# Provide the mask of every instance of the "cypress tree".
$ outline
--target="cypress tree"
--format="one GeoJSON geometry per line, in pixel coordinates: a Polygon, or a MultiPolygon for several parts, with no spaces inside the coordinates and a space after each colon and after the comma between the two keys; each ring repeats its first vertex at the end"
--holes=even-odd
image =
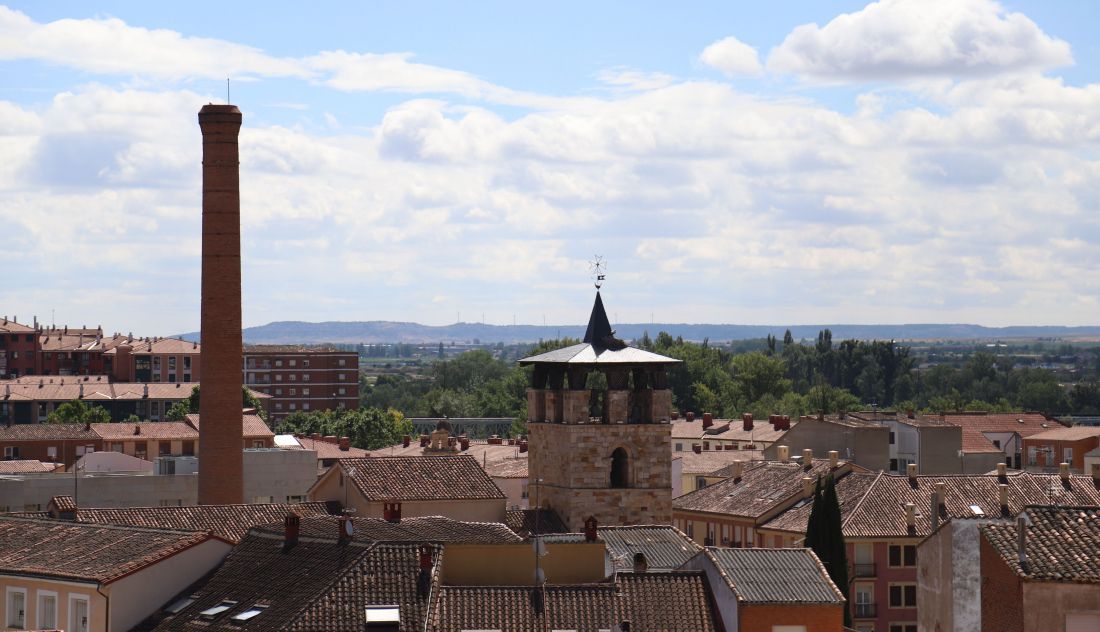
{"type": "MultiPolygon", "coordinates": [[[[848,571],[846,549],[843,536],[841,514],[833,476],[829,475],[826,479],[823,486],[820,477],[815,488],[814,502],[808,522],[805,546],[812,549],[822,562],[830,577],[847,600],[849,593],[848,571]]],[[[851,626],[851,613],[849,608],[845,608],[844,620],[846,626],[851,626]]]]}

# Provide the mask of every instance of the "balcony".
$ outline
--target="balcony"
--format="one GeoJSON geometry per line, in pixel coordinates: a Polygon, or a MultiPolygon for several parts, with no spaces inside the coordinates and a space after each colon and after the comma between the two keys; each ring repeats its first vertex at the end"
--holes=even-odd
{"type": "Polygon", "coordinates": [[[877,613],[876,604],[870,603],[855,603],[853,606],[853,618],[858,619],[871,619],[877,617],[877,613]]]}
{"type": "Polygon", "coordinates": [[[873,563],[867,563],[865,564],[857,563],[853,565],[853,577],[858,578],[876,577],[876,565],[873,563]]]}

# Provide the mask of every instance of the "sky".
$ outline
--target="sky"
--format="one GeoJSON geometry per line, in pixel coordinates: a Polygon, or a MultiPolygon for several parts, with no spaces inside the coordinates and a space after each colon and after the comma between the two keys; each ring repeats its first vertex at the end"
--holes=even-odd
{"type": "Polygon", "coordinates": [[[765,324],[880,323],[971,323],[990,325],[1100,325],[1100,46],[1095,37],[1100,3],[966,0],[809,1],[801,2],[312,3],[206,2],[27,2],[0,6],[0,311],[11,318],[165,336],[199,328],[201,225],[201,105],[231,100],[245,115],[240,137],[244,326],[283,320],[582,324],[594,295],[589,263],[598,254],[608,263],[603,296],[612,321],[765,324]]]}

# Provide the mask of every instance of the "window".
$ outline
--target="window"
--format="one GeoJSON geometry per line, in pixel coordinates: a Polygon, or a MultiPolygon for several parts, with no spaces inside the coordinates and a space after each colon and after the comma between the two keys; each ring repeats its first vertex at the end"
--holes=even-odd
{"type": "Polygon", "coordinates": [[[619,447],[614,450],[611,457],[610,487],[615,488],[624,488],[628,486],[629,482],[629,468],[628,455],[624,448],[619,447]]]}
{"type": "Polygon", "coordinates": [[[53,460],[57,458],[58,454],[58,450],[56,446],[47,446],[47,459],[53,460]]]}
{"type": "Polygon", "coordinates": [[[289,406],[289,410],[293,410],[292,411],[297,409],[297,407],[296,403],[290,403],[289,406]]]}
{"type": "Polygon", "coordinates": [[[895,433],[892,429],[889,433],[889,444],[894,446],[895,442],[895,433]]]}
{"type": "Polygon", "coordinates": [[[302,367],[305,368],[309,368],[310,366],[310,360],[308,359],[304,359],[302,363],[302,367]]]}
{"type": "Polygon", "coordinates": [[[168,374],[168,376],[167,381],[173,383],[177,382],[176,377],[176,373],[173,372],[168,374]]]}
{"type": "Polygon", "coordinates": [[[296,504],[304,502],[305,497],[301,495],[291,495],[287,497],[287,502],[292,504],[296,504]]]}
{"type": "Polygon", "coordinates": [[[191,374],[189,373],[184,373],[183,376],[183,382],[191,382],[191,374]]]}
{"type": "Polygon", "coordinates": [[[297,361],[292,359],[288,361],[288,366],[293,367],[294,367],[297,365],[297,361]]]}
{"type": "Polygon", "coordinates": [[[310,374],[303,374],[302,377],[302,381],[308,382],[311,378],[310,374]]]}
{"type": "Polygon", "coordinates": [[[19,588],[8,587],[6,597],[6,612],[7,610],[6,624],[8,628],[22,629],[26,629],[26,593],[25,589],[19,588]]]}
{"type": "Polygon", "coordinates": [[[291,373],[292,374],[288,374],[288,380],[291,381],[296,381],[297,377],[297,374],[291,373]]]}
{"type": "Polygon", "coordinates": [[[282,381],[283,377],[282,374],[276,374],[275,378],[277,382],[278,381],[282,381]]]}
{"type": "Polygon", "coordinates": [[[90,606],[88,598],[83,596],[70,596],[69,601],[69,630],[77,632],[88,632],[90,629],[90,606]]]}
{"type": "Polygon", "coordinates": [[[172,371],[176,370],[177,362],[177,358],[174,356],[168,356],[168,370],[172,371]]]}
{"type": "MultiPolygon", "coordinates": [[[[679,452],[684,450],[683,449],[683,444],[681,443],[676,443],[675,446],[675,451],[679,452]]],[[[342,391],[341,394],[343,394],[342,391]]],[[[343,390],[342,388],[341,391],[343,390]]]]}
{"type": "Polygon", "coordinates": [[[19,460],[20,456],[19,446],[4,446],[4,460],[19,460]]]}
{"type": "Polygon", "coordinates": [[[57,592],[38,590],[37,595],[36,622],[36,627],[40,629],[57,629],[57,592]]]}
{"type": "Polygon", "coordinates": [[[248,621],[260,614],[269,606],[266,605],[256,604],[251,607],[231,617],[231,620],[235,622],[243,622],[248,621]]]}
{"type": "Polygon", "coordinates": [[[1027,458],[1028,458],[1028,465],[1033,466],[1037,465],[1037,450],[1035,446],[1029,446],[1027,458]]]}
{"type": "Polygon", "coordinates": [[[263,448],[265,447],[264,442],[263,440],[253,440],[252,443],[252,447],[255,448],[263,448]]]}
{"type": "Polygon", "coordinates": [[[283,365],[283,361],[281,360],[276,360],[275,363],[275,367],[282,367],[283,365]]]}
{"type": "Polygon", "coordinates": [[[178,613],[193,603],[197,598],[197,596],[193,595],[186,597],[182,597],[174,602],[165,609],[165,612],[169,614],[176,614],[178,613]]]}
{"type": "Polygon", "coordinates": [[[310,403],[308,402],[304,402],[302,405],[302,409],[305,410],[310,410],[310,403]]]}
{"type": "Polygon", "coordinates": [[[192,360],[190,356],[184,356],[183,361],[183,367],[186,371],[187,370],[191,368],[191,360],[192,360]]]}
{"type": "Polygon", "coordinates": [[[889,602],[891,608],[911,608],[916,607],[917,586],[914,584],[894,584],[889,586],[889,602]]]}
{"type": "Polygon", "coordinates": [[[344,387],[340,387],[337,392],[338,392],[339,395],[344,395],[346,394],[346,390],[344,387]]]}
{"type": "Polygon", "coordinates": [[[891,623],[889,627],[889,632],[918,632],[918,628],[917,624],[913,623],[891,623]]]}
{"type": "Polygon", "coordinates": [[[343,373],[339,373],[337,376],[338,381],[345,381],[345,374],[343,373]]]}
{"type": "Polygon", "coordinates": [[[889,565],[892,567],[908,567],[916,565],[916,545],[889,545],[889,565]]]}
{"type": "Polygon", "coordinates": [[[227,600],[221,602],[217,605],[200,612],[200,616],[205,619],[213,619],[218,615],[230,609],[237,604],[237,602],[227,600]]]}
{"type": "Polygon", "coordinates": [[[145,460],[147,455],[147,448],[146,443],[140,442],[135,444],[135,452],[134,457],[145,460]]]}
{"type": "Polygon", "coordinates": [[[995,447],[999,449],[1001,449],[1001,441],[999,440],[993,440],[992,442],[995,447]]]}
{"type": "Polygon", "coordinates": [[[110,451],[121,453],[123,452],[123,443],[118,442],[111,443],[110,451]]]}
{"type": "Polygon", "coordinates": [[[296,393],[297,389],[293,388],[292,388],[290,389],[289,390],[289,394],[290,396],[294,396],[298,393],[296,393]]]}
{"type": "Polygon", "coordinates": [[[160,441],[159,444],[159,456],[169,456],[171,453],[171,441],[160,441]]]}
{"type": "Polygon", "coordinates": [[[281,411],[283,408],[283,406],[281,402],[276,402],[275,405],[275,409],[281,411]]]}
{"type": "Polygon", "coordinates": [[[310,394],[310,389],[308,388],[303,388],[302,391],[302,395],[305,396],[309,396],[310,394]]]}
{"type": "Polygon", "coordinates": [[[898,460],[896,459],[890,459],[889,463],[889,467],[890,471],[895,472],[899,471],[898,468],[898,460]]]}
{"type": "Polygon", "coordinates": [[[706,480],[704,476],[697,476],[695,481],[696,489],[704,489],[707,485],[706,480]]]}
{"type": "Polygon", "coordinates": [[[341,358],[339,359],[338,360],[338,366],[343,367],[346,365],[346,360],[342,358],[341,358]]]}
{"type": "Polygon", "coordinates": [[[1067,463],[1072,465],[1073,461],[1073,447],[1065,447],[1063,450],[1063,462],[1067,463]]]}
{"type": "Polygon", "coordinates": [[[277,396],[281,396],[283,392],[284,391],[280,388],[275,388],[274,390],[274,394],[277,396]]]}

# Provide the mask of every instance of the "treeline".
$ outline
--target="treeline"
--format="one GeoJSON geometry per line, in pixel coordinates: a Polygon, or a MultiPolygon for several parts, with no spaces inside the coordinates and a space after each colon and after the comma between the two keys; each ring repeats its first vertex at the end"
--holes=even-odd
{"type": "Polygon", "coordinates": [[[309,435],[315,433],[325,436],[349,437],[352,446],[369,450],[378,449],[399,443],[404,435],[412,434],[412,425],[401,412],[394,409],[362,408],[358,410],[333,410],[305,412],[298,411],[285,417],[277,426],[275,431],[280,434],[296,434],[309,435]]]}

